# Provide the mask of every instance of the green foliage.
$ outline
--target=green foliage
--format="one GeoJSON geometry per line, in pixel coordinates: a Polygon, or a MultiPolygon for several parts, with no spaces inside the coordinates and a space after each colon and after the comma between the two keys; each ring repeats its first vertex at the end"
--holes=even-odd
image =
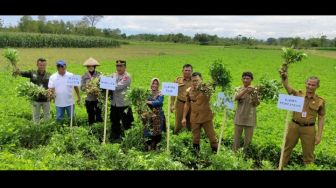
{"type": "Polygon", "coordinates": [[[273,80],[268,79],[267,79],[266,75],[262,76],[257,87],[258,95],[259,95],[261,100],[264,101],[277,101],[279,94],[280,89],[282,89],[283,88],[282,83],[279,82],[279,81],[272,79],[273,80]]]}
{"type": "Polygon", "coordinates": [[[6,48],[5,50],[4,48],[3,55],[10,63],[13,67],[15,70],[16,68],[17,63],[19,60],[19,56],[17,50],[10,48],[6,48]]]}
{"type": "Polygon", "coordinates": [[[0,47],[13,47],[36,48],[41,48],[48,47],[46,48],[59,47],[72,47],[83,48],[104,47],[120,47],[120,42],[109,38],[97,37],[75,36],[67,35],[45,34],[23,33],[6,33],[0,32],[0,47]]]}
{"type": "Polygon", "coordinates": [[[18,98],[19,97],[25,97],[27,100],[32,101],[37,100],[40,96],[49,97],[48,92],[46,89],[31,82],[26,82],[21,84],[16,88],[18,98]]]}
{"type": "Polygon", "coordinates": [[[283,54],[282,53],[282,58],[284,59],[286,64],[291,64],[302,61],[306,56],[307,58],[307,54],[303,53],[304,52],[297,51],[292,48],[282,48],[283,54]]]}
{"type": "Polygon", "coordinates": [[[221,87],[222,92],[223,91],[226,89],[230,88],[231,79],[232,79],[230,72],[223,64],[222,59],[216,59],[210,66],[209,70],[210,72],[210,76],[211,76],[214,87],[214,88],[219,87],[221,87]]]}
{"type": "Polygon", "coordinates": [[[62,153],[74,154],[79,152],[82,153],[85,158],[92,159],[96,159],[99,154],[99,147],[97,147],[101,144],[99,142],[95,137],[91,136],[90,135],[88,130],[84,128],[80,127],[73,127],[72,129],[70,128],[64,128],[63,132],[57,133],[52,136],[49,144],[52,149],[55,153],[64,154],[62,153]]]}
{"type": "Polygon", "coordinates": [[[139,115],[140,115],[144,112],[149,111],[149,109],[146,103],[148,96],[152,95],[151,94],[151,92],[147,89],[139,87],[135,87],[131,89],[129,89],[127,90],[126,95],[126,100],[128,101],[135,107],[138,114],[139,115]]]}
{"type": "Polygon", "coordinates": [[[19,136],[20,146],[26,148],[34,148],[41,145],[47,145],[49,141],[54,132],[60,129],[60,125],[59,127],[55,122],[51,121],[51,122],[31,123],[21,129],[20,132],[19,136]]]}
{"type": "Polygon", "coordinates": [[[136,149],[142,151],[143,151],[145,147],[144,143],[145,144],[146,139],[144,136],[144,126],[139,122],[137,121],[133,123],[132,128],[129,129],[125,131],[125,135],[121,144],[121,147],[126,151],[130,149],[136,149]]]}
{"type": "Polygon", "coordinates": [[[209,169],[214,170],[238,170],[242,169],[247,170],[252,170],[253,168],[253,162],[251,159],[247,160],[245,160],[241,152],[236,155],[230,150],[223,148],[219,154],[214,155],[210,156],[211,166],[209,169]]]}

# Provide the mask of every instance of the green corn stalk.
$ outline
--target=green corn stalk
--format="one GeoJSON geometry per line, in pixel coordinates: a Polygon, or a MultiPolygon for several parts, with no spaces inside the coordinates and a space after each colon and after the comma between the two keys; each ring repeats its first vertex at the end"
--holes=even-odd
{"type": "Polygon", "coordinates": [[[10,48],[6,48],[3,53],[3,55],[9,62],[12,66],[13,67],[13,71],[15,71],[17,68],[17,63],[19,60],[19,58],[17,50],[10,48]]]}

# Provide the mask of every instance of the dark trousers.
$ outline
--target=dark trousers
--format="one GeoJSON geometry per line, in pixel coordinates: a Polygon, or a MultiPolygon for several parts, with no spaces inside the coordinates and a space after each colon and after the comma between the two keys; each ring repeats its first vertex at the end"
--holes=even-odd
{"type": "Polygon", "coordinates": [[[122,137],[123,132],[121,128],[121,122],[125,131],[126,130],[130,128],[132,123],[134,120],[132,111],[131,107],[127,106],[123,107],[119,107],[111,106],[111,111],[110,115],[111,123],[111,139],[118,139],[122,137]]]}
{"type": "Polygon", "coordinates": [[[154,150],[155,150],[157,146],[157,145],[161,140],[161,136],[162,138],[161,133],[160,135],[152,136],[149,137],[149,140],[146,141],[146,150],[149,145],[153,151],[154,150]]]}
{"type": "Polygon", "coordinates": [[[94,123],[99,122],[103,122],[102,117],[102,110],[98,105],[98,101],[85,101],[85,104],[88,116],[88,121],[91,126],[94,123]]]}

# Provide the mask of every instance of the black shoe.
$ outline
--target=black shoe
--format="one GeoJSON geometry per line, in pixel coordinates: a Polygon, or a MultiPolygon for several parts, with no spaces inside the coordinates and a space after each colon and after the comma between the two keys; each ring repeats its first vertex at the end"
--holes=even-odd
{"type": "Polygon", "coordinates": [[[211,147],[213,152],[213,153],[217,153],[218,148],[216,147],[211,147]]]}

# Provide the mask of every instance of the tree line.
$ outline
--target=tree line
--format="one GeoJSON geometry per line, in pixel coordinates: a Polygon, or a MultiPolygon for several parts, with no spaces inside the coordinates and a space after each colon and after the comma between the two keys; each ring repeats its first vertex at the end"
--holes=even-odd
{"type": "Polygon", "coordinates": [[[113,29],[109,28],[95,28],[96,25],[104,16],[83,16],[81,20],[74,21],[52,20],[47,21],[45,16],[38,16],[37,20],[35,20],[30,16],[22,16],[17,26],[3,27],[3,20],[0,19],[0,30],[10,32],[22,32],[39,33],[62,34],[67,34],[89,36],[110,37],[108,38],[135,40],[145,41],[162,42],[185,43],[194,43],[202,45],[222,45],[226,46],[239,45],[253,46],[258,45],[283,46],[298,48],[336,47],[336,37],[333,39],[328,39],[326,35],[310,38],[291,37],[269,38],[265,40],[258,39],[241,35],[234,37],[221,37],[204,33],[196,33],[193,37],[185,35],[181,33],[173,34],[175,33],[165,34],[147,34],[149,33],[130,35],[128,36],[118,28],[113,29]]]}

